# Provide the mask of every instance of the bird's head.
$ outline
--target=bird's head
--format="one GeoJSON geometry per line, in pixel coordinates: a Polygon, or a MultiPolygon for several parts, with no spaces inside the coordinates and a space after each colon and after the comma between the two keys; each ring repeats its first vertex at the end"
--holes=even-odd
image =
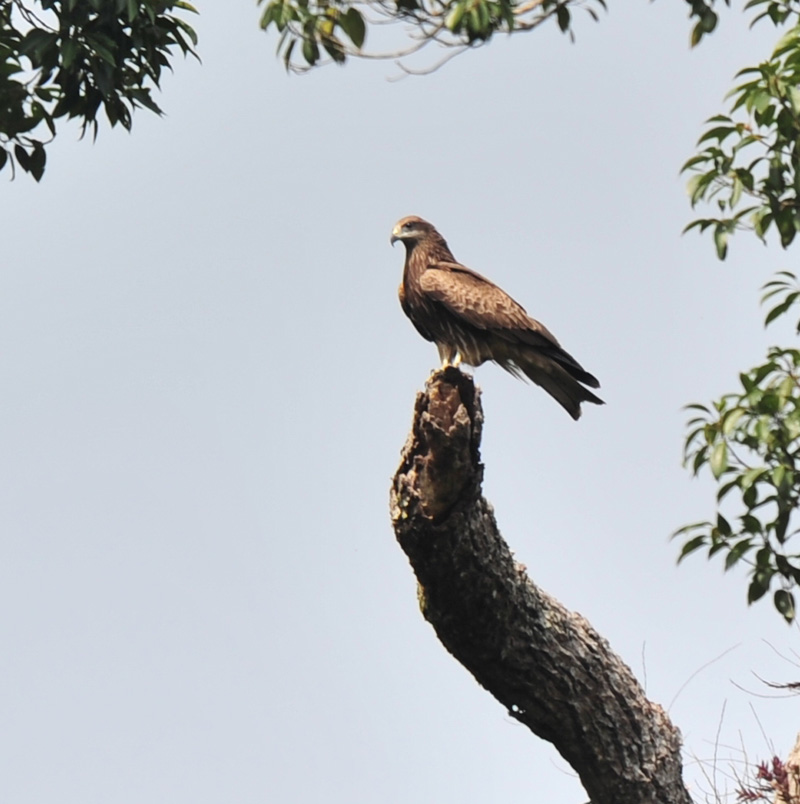
{"type": "Polygon", "coordinates": [[[432,233],[436,232],[435,228],[428,222],[416,216],[408,216],[400,220],[393,229],[390,241],[393,246],[398,241],[404,242],[408,248],[412,248],[418,241],[427,237],[432,233]]]}

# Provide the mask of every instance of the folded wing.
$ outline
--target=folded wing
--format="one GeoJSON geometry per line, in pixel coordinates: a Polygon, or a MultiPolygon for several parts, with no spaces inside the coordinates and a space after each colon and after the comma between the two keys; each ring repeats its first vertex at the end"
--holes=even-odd
{"type": "Polygon", "coordinates": [[[427,267],[420,277],[420,287],[429,302],[439,307],[440,313],[449,320],[449,330],[461,329],[465,362],[477,365],[486,360],[493,360],[517,377],[523,374],[550,393],[576,420],[580,415],[580,402],[585,401],[602,404],[600,399],[582,385],[598,388],[600,383],[562,348],[555,337],[544,325],[527,315],[525,309],[503,290],[481,275],[456,262],[438,262],[427,267]]]}

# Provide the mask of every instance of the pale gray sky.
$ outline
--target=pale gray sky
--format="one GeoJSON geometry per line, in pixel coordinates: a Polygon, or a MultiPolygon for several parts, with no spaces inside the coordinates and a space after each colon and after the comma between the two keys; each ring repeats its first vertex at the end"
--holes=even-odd
{"type": "MultiPolygon", "coordinates": [[[[258,31],[256,7],[247,2],[206,7],[197,22],[203,65],[178,61],[159,99],[169,116],[137,115],[133,133],[103,130],[95,146],[61,132],[41,186],[24,177],[4,185],[0,313],[2,559],[0,563],[0,800],[8,804],[251,804],[385,804],[508,801],[585,801],[580,785],[553,749],[520,726],[445,652],[417,610],[414,578],[389,526],[388,489],[411,418],[413,400],[438,358],[403,316],[395,297],[404,255],[387,242],[395,219],[412,212],[435,222],[460,260],[505,286],[601,381],[606,407],[588,409],[577,425],[544,393],[486,365],[476,372],[484,393],[486,488],[505,536],[536,582],[590,620],[666,707],[702,665],[738,646],[689,682],[670,708],[691,756],[710,761],[719,728],[720,782],[743,741],[752,761],[771,754],[761,729],[785,754],[799,725],[794,702],[766,700],[758,678],[796,680],[798,668],[775,654],[795,651],[798,637],[766,604],[747,610],[743,578],[697,558],[676,570],[670,532],[713,513],[711,484],[692,480],[680,465],[685,403],[719,396],[787,330],[762,332],[757,290],[774,269],[792,267],[793,257],[736,237],[728,263],[718,264],[709,241],[679,233],[691,215],[678,169],[739,68],[766,55],[776,34],[766,27],[751,34],[737,13],[723,13],[722,31],[691,53],[684,3],[617,4],[598,26],[581,20],[574,47],[552,27],[465,55],[434,75],[392,83],[393,65],[371,62],[289,78],[273,56],[276,41],[258,31]]],[[[686,774],[697,794],[708,786],[690,758],[686,774]]]]}

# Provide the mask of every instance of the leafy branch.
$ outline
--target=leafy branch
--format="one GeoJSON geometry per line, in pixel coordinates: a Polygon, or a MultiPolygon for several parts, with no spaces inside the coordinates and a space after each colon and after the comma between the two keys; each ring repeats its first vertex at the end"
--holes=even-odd
{"type": "Polygon", "coordinates": [[[719,215],[694,219],[685,229],[712,230],[718,258],[725,259],[730,235],[738,230],[750,229],[763,241],[773,225],[784,249],[791,244],[800,228],[800,4],[792,0],[751,0],[746,8],[758,8],[759,12],[753,22],[767,18],[777,25],[794,22],[794,26],[781,38],[769,59],[758,66],[742,69],[735,77],[746,79],[729,93],[732,104],[728,114],[716,115],[707,121],[707,128],[698,141],[701,151],[684,164],[682,171],[692,173],[688,187],[693,208],[700,202],[717,204],[719,215]]]}
{"type": "MultiPolygon", "coordinates": [[[[606,9],[606,0],[355,0],[257,0],[264,7],[260,23],[263,30],[275,28],[279,34],[278,52],[288,70],[301,73],[325,62],[343,64],[351,57],[404,60],[433,44],[450,52],[444,60],[469,48],[485,44],[497,33],[515,33],[532,30],[553,18],[561,31],[573,36],[573,12],[581,8],[597,21],[597,9],[606,9]],[[394,23],[401,24],[411,42],[395,51],[371,52],[364,48],[368,29],[394,23]]],[[[416,71],[400,63],[405,72],[429,72],[439,66],[441,62],[416,71]]]]}
{"type": "MultiPolygon", "coordinates": [[[[800,554],[789,551],[789,542],[800,530],[797,526],[797,508],[800,501],[800,349],[775,347],[770,349],[765,363],[740,376],[742,390],[724,396],[709,406],[694,404],[687,407],[697,414],[686,424],[689,430],[685,443],[684,460],[696,475],[708,469],[718,485],[716,519],[684,526],[674,534],[685,540],[678,560],[706,547],[708,559],[720,552],[726,570],[741,562],[749,566],[748,602],[752,603],[764,596],[776,581],[778,586],[773,596],[774,605],[789,623],[795,619],[796,609],[792,588],[800,583],[800,554]],[[721,510],[724,499],[728,510],[734,496],[738,496],[738,513],[725,515],[721,510]]],[[[773,305],[766,315],[765,326],[787,313],[800,301],[800,287],[794,274],[783,272],[765,286],[762,302],[772,301],[773,305]]]]}
{"type": "Polygon", "coordinates": [[[35,3],[13,0],[0,4],[0,171],[8,163],[13,171],[15,164],[40,181],[46,165],[46,146],[56,134],[56,120],[63,117],[81,119],[82,135],[90,128],[96,138],[101,106],[110,124],[131,128],[133,110],[141,107],[162,114],[151,94],[152,87],[158,88],[163,68],[168,66],[173,47],[193,56],[197,39],[194,30],[181,18],[172,14],[173,10],[197,13],[188,2],[160,0],[39,0],[35,3]]]}

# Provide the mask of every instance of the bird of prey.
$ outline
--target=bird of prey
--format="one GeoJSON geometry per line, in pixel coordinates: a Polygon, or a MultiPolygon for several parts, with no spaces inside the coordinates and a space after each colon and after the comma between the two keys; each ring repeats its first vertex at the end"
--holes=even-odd
{"type": "Polygon", "coordinates": [[[420,334],[436,344],[443,367],[464,363],[475,367],[491,359],[517,377],[527,377],[556,399],[576,421],[581,415],[580,403],[604,404],[602,400],[584,386],[599,388],[599,382],[562,348],[556,339],[544,325],[528,316],[524,308],[494,283],[456,261],[445,240],[431,223],[414,215],[399,220],[392,232],[391,243],[402,241],[407,249],[402,283],[399,289],[401,306],[420,334]]]}

